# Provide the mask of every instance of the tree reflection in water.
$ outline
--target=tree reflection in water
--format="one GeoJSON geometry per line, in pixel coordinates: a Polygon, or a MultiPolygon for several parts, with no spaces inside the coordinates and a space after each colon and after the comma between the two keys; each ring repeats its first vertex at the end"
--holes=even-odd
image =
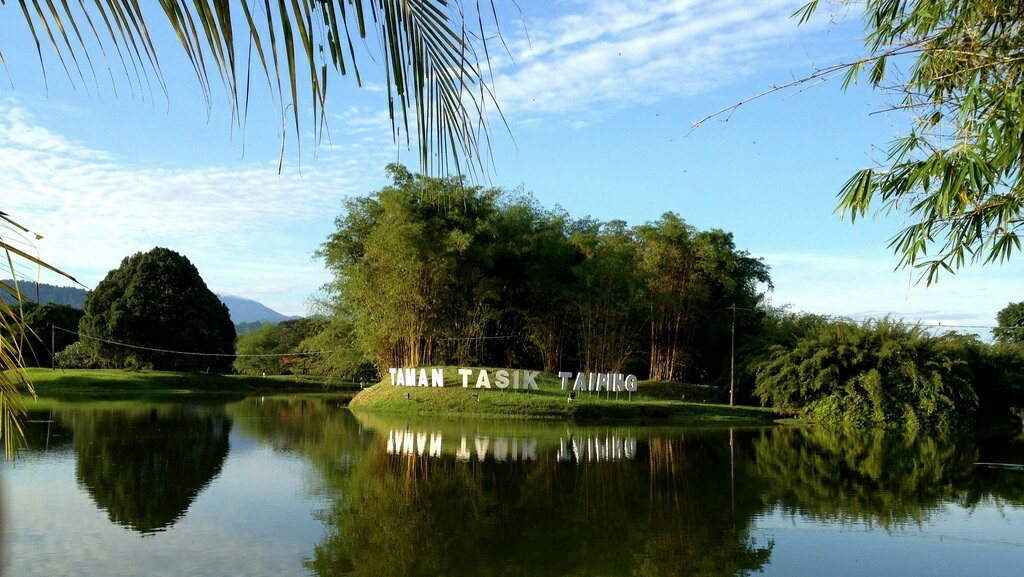
{"type": "Polygon", "coordinates": [[[452,451],[430,458],[429,453],[389,454],[386,442],[389,432],[376,430],[378,440],[362,449],[357,466],[334,488],[342,496],[324,518],[329,535],[306,565],[318,575],[344,574],[385,576],[424,575],[745,575],[760,568],[770,559],[771,543],[756,544],[749,536],[751,521],[763,506],[751,475],[738,476],[733,494],[728,447],[717,434],[641,439],[634,459],[593,461],[558,461],[557,442],[542,442],[536,460],[497,460],[493,453],[482,459],[459,460],[452,451]]]}
{"type": "Polygon", "coordinates": [[[774,544],[754,536],[759,517],[781,511],[835,523],[894,529],[923,522],[952,503],[968,507],[980,504],[1024,506],[1024,473],[999,468],[998,463],[1024,463],[1024,445],[1018,440],[944,439],[783,427],[734,431],[673,428],[582,428],[571,425],[478,423],[425,418],[409,421],[361,415],[357,418],[333,402],[308,400],[245,402],[228,406],[237,427],[281,450],[305,455],[318,469],[320,492],[333,500],[322,514],[326,535],[305,564],[316,575],[666,575],[729,576],[755,573],[769,565],[774,544]],[[590,452],[603,436],[610,451],[590,452]],[[998,465],[978,466],[977,461],[990,461],[998,465]]]}
{"type": "Polygon", "coordinates": [[[764,481],[765,502],[778,506],[786,512],[839,523],[858,523],[890,529],[927,522],[930,514],[951,502],[970,508],[982,502],[1018,506],[1024,505],[1024,473],[1015,473],[975,463],[989,459],[999,463],[1024,461],[1024,444],[1003,438],[985,439],[908,436],[883,431],[847,432],[816,428],[780,428],[760,432],[752,439],[757,473],[764,481]]]}
{"type": "Polygon", "coordinates": [[[79,410],[57,413],[57,419],[74,431],[73,448],[76,454],[76,477],[100,509],[106,511],[111,521],[144,534],[167,529],[183,516],[195,498],[219,473],[228,453],[231,422],[221,409],[179,405],[159,406],[153,405],[146,408],[109,410],[79,410]]]}

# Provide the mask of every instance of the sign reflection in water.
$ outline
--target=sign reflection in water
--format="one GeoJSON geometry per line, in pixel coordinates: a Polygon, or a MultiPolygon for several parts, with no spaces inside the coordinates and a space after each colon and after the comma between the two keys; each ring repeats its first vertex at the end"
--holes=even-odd
{"type": "MultiPolygon", "coordinates": [[[[489,455],[497,462],[537,461],[538,438],[534,437],[471,435],[456,435],[456,444],[445,449],[444,434],[438,431],[428,432],[405,429],[389,429],[385,449],[387,454],[438,458],[445,454],[453,455],[458,461],[484,461],[489,455]]],[[[612,461],[635,458],[637,451],[637,438],[632,436],[582,434],[559,438],[554,456],[557,461],[592,462],[612,461]]]]}

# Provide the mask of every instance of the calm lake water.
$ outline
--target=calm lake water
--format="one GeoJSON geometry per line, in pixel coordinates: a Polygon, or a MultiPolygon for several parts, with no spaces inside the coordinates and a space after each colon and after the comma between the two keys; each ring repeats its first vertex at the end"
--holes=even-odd
{"type": "Polygon", "coordinates": [[[714,430],[386,418],[351,413],[330,399],[251,399],[225,403],[70,403],[30,415],[30,445],[14,465],[3,465],[4,576],[255,575],[465,576],[648,575],[1015,576],[1024,574],[1024,440],[1000,438],[951,441],[789,428],[714,430]]]}

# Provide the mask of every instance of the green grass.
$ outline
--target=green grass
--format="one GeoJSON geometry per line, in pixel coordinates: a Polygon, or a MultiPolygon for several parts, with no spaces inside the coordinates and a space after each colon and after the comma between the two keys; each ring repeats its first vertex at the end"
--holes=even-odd
{"type": "Polygon", "coordinates": [[[581,422],[609,420],[624,420],[644,422],[658,422],[662,421],[737,425],[771,422],[777,415],[772,410],[750,407],[738,407],[697,401],[703,395],[714,398],[716,393],[708,387],[659,382],[641,382],[637,393],[630,396],[625,393],[614,394],[578,393],[574,400],[567,401],[568,392],[560,390],[560,382],[554,375],[543,375],[538,379],[539,391],[483,389],[474,388],[475,372],[468,388],[464,388],[454,368],[445,368],[445,388],[391,386],[388,381],[377,384],[357,394],[350,403],[352,410],[378,413],[482,417],[566,419],[581,422]],[[681,401],[683,393],[688,401],[681,401]]]}
{"type": "Polygon", "coordinates": [[[156,371],[144,371],[134,372],[119,370],[85,369],[54,370],[30,367],[25,373],[40,397],[66,398],[77,397],[93,398],[186,395],[202,394],[211,395],[224,395],[283,392],[292,391],[353,391],[359,388],[350,386],[342,387],[314,377],[302,376],[275,376],[261,377],[156,371]]]}

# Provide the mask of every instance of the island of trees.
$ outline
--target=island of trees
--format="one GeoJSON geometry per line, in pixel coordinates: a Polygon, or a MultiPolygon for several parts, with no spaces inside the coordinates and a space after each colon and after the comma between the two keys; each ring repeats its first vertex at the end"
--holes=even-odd
{"type": "Polygon", "coordinates": [[[560,209],[544,209],[527,193],[470,185],[459,178],[430,178],[391,164],[391,184],[370,194],[346,200],[336,230],[318,250],[334,280],[324,288],[317,316],[257,326],[237,338],[226,309],[185,257],[162,247],[127,258],[88,295],[84,312],[58,305],[26,306],[34,360],[47,361],[49,325],[79,326],[81,341],[62,331],[57,359],[62,366],[331,376],[339,380],[375,382],[393,366],[495,366],[631,374],[653,381],[676,381],[711,386],[723,402],[732,383],[738,402],[792,410],[818,422],[845,426],[943,430],[1009,417],[1011,408],[1024,406],[1024,303],[1013,303],[1000,312],[993,345],[963,334],[942,334],[892,318],[858,321],[798,313],[769,306],[764,295],[772,286],[767,264],[736,246],[728,231],[697,229],[672,212],[640,225],[573,217],[560,209]]]}

